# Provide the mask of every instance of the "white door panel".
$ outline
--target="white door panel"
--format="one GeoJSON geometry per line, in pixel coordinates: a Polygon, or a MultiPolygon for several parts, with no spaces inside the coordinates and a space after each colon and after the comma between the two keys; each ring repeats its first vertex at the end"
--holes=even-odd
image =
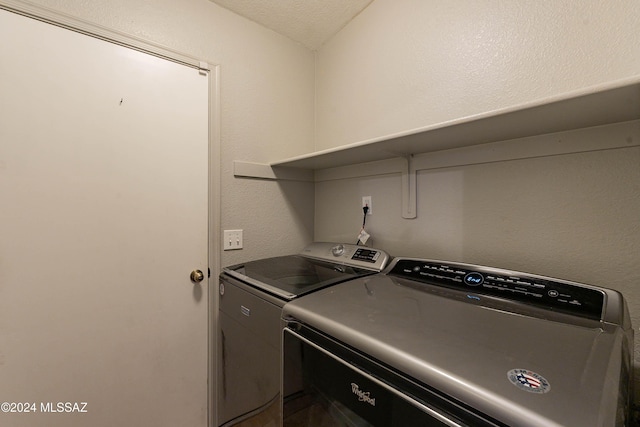
{"type": "Polygon", "coordinates": [[[193,268],[207,272],[208,79],[195,69],[0,10],[0,128],[0,402],[36,403],[36,413],[0,413],[1,426],[205,426],[207,417],[207,280],[195,285],[188,278],[193,268]],[[86,402],[86,413],[59,413],[41,412],[60,402],[86,402]]]}

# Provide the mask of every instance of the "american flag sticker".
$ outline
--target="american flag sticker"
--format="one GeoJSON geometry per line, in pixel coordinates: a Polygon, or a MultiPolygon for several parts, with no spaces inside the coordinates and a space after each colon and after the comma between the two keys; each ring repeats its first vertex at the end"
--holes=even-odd
{"type": "Polygon", "coordinates": [[[506,374],[510,382],[522,390],[533,393],[546,393],[550,391],[551,387],[547,380],[539,374],[526,369],[512,369],[506,374]]]}

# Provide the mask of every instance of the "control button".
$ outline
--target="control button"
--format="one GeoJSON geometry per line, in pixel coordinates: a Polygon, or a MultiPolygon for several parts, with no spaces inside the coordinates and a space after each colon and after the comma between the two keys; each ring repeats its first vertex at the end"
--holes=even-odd
{"type": "Polygon", "coordinates": [[[559,297],[557,296],[559,295],[558,291],[554,290],[549,290],[548,293],[549,296],[553,298],[559,297]]]}
{"type": "Polygon", "coordinates": [[[340,244],[335,246],[331,249],[333,255],[337,257],[338,256],[340,256],[345,253],[344,252],[345,250],[344,245],[340,244]]]}
{"type": "Polygon", "coordinates": [[[468,274],[464,277],[464,281],[467,285],[472,286],[476,286],[480,285],[484,282],[484,278],[483,275],[477,272],[472,272],[468,274]]]}

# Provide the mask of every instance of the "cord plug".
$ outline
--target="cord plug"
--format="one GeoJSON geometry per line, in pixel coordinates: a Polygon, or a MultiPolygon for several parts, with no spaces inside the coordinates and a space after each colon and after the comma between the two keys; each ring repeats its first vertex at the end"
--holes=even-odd
{"type": "Polygon", "coordinates": [[[357,245],[364,245],[369,238],[370,236],[365,230],[366,221],[367,217],[367,214],[369,210],[369,206],[365,204],[362,209],[363,209],[363,217],[362,228],[360,233],[358,237],[357,245]]]}

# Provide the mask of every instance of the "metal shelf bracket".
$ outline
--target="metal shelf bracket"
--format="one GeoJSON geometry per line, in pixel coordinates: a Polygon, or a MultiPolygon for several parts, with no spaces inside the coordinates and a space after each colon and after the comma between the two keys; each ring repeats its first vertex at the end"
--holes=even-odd
{"type": "Polygon", "coordinates": [[[406,219],[415,219],[417,216],[417,194],[416,175],[416,171],[413,160],[413,155],[403,156],[402,177],[402,217],[406,219]]]}

